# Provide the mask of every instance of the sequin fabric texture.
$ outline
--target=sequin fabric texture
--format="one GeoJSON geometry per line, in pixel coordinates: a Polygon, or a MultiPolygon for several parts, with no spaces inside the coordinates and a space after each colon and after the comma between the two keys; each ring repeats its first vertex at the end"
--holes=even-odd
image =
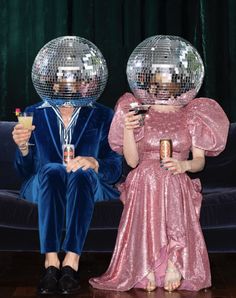
{"type": "MultiPolygon", "coordinates": [[[[92,286],[99,289],[125,291],[134,287],[141,288],[147,288],[147,275],[150,271],[155,272],[156,286],[164,287],[164,280],[168,260],[172,261],[181,274],[182,278],[180,289],[195,291],[211,286],[211,278],[208,255],[199,221],[200,208],[202,199],[200,181],[196,179],[192,181],[186,173],[174,175],[169,171],[160,166],[159,157],[159,142],[161,138],[173,139],[173,157],[180,160],[187,159],[192,146],[204,149],[206,155],[214,156],[220,153],[225,147],[229,124],[227,117],[216,101],[205,98],[193,99],[188,105],[174,112],[165,113],[156,111],[151,108],[146,116],[144,126],[135,130],[135,139],[138,144],[140,161],[138,166],[129,173],[124,183],[120,185],[121,199],[124,203],[124,208],[119,227],[115,248],[109,268],[102,276],[89,280],[92,286]]],[[[126,93],[118,102],[115,115],[111,126],[109,138],[112,149],[122,154],[122,147],[125,107],[136,100],[132,94],[126,93]]]]}

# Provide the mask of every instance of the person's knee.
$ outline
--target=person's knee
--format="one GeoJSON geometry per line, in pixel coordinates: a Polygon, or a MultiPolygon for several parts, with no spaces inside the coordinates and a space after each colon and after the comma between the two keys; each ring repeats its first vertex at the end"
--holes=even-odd
{"type": "Polygon", "coordinates": [[[48,163],[41,168],[39,172],[39,180],[42,184],[44,182],[42,181],[47,181],[47,183],[56,183],[54,182],[64,183],[66,180],[67,174],[65,168],[62,164],[56,163],[48,163]]]}
{"type": "Polygon", "coordinates": [[[70,179],[73,180],[81,180],[88,181],[88,183],[91,179],[91,175],[93,176],[92,172],[94,171],[92,169],[84,170],[80,168],[80,169],[76,170],[78,171],[72,172],[70,174],[70,179]]]}
{"type": "Polygon", "coordinates": [[[68,187],[75,187],[78,189],[80,189],[81,188],[85,190],[86,188],[91,190],[92,191],[95,189],[97,184],[97,180],[96,173],[91,169],[85,170],[79,169],[75,172],[71,172],[68,179],[68,187]]]}

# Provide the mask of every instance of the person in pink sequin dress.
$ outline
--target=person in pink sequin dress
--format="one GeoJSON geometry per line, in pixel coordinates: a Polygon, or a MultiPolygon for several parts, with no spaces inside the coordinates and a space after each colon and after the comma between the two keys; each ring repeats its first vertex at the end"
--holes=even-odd
{"type": "Polygon", "coordinates": [[[193,172],[201,170],[204,165],[204,155],[215,156],[224,150],[229,123],[225,114],[217,102],[206,98],[194,99],[185,107],[157,106],[151,107],[145,118],[145,125],[140,128],[137,119],[141,116],[133,116],[133,112],[127,112],[126,108],[129,103],[138,101],[132,94],[126,93],[119,100],[109,134],[110,146],[117,152],[125,154],[124,141],[124,134],[127,134],[130,141],[134,147],[134,152],[128,148],[131,161],[129,165],[134,168],[128,175],[125,182],[120,186],[122,200],[124,204],[124,208],[120,222],[116,244],[112,259],[107,272],[100,277],[91,279],[90,284],[96,288],[111,290],[126,291],[134,287],[144,288],[163,287],[171,290],[176,288],[195,291],[211,286],[211,277],[207,251],[199,222],[200,207],[202,198],[200,181],[197,179],[191,180],[186,172],[193,172]],[[173,143],[173,157],[160,164],[159,157],[159,140],[166,137],[171,138],[173,143]],[[194,156],[192,160],[187,160],[191,149],[194,156]],[[128,129],[133,125],[134,129],[128,129]]]}
{"type": "Polygon", "coordinates": [[[215,156],[224,150],[228,134],[229,122],[223,110],[216,101],[206,98],[197,98],[189,100],[188,104],[180,105],[168,105],[152,104],[145,116],[144,125],[140,126],[140,115],[136,115],[128,109],[131,103],[143,103],[131,93],[125,93],[118,101],[109,134],[109,142],[112,149],[118,153],[123,154],[128,164],[132,169],[129,173],[124,183],[120,184],[121,197],[124,207],[119,226],[115,248],[108,270],[101,276],[90,279],[90,283],[94,288],[106,290],[127,291],[133,288],[140,288],[152,291],[161,286],[166,290],[171,291],[178,289],[182,290],[197,291],[211,286],[211,276],[208,255],[199,220],[202,197],[201,192],[201,184],[199,179],[190,179],[186,172],[197,172],[203,170],[205,163],[205,156],[215,156]],[[160,139],[172,139],[173,149],[173,155],[160,163],[160,139]],[[188,159],[191,150],[192,158],[188,159]]]}

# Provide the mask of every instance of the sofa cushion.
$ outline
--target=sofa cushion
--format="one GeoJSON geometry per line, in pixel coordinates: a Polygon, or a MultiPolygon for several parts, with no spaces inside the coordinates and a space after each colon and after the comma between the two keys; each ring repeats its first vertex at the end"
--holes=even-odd
{"type": "Polygon", "coordinates": [[[6,189],[17,190],[19,189],[21,184],[21,180],[19,176],[18,176],[14,167],[14,161],[16,146],[13,140],[12,136],[12,132],[13,128],[16,124],[16,122],[1,121],[0,124],[0,138],[1,142],[0,159],[0,166],[1,164],[0,173],[0,189],[6,189]]]}
{"type": "Polygon", "coordinates": [[[236,187],[236,123],[232,123],[230,126],[228,138],[225,150],[221,154],[216,157],[206,157],[206,162],[204,170],[198,173],[189,174],[191,178],[200,178],[203,188],[203,192],[208,192],[208,189],[211,189],[221,187],[236,187]]]}
{"type": "MultiPolygon", "coordinates": [[[[27,201],[24,199],[19,199],[19,191],[0,190],[0,226],[22,229],[20,228],[38,230],[38,216],[37,205],[27,201]]],[[[113,229],[118,227],[123,207],[122,203],[118,199],[113,201],[101,202],[96,203],[93,218],[90,227],[92,229],[105,229],[109,228],[113,229]]]]}
{"type": "MultiPolygon", "coordinates": [[[[219,191],[214,193],[208,193],[203,195],[203,199],[200,219],[202,228],[208,229],[213,228],[230,226],[232,227],[236,227],[236,188],[223,188],[219,191]]],[[[29,202],[23,199],[19,199],[19,194],[15,191],[0,190],[0,226],[5,227],[9,227],[19,229],[34,230],[38,230],[38,224],[37,205],[29,202]]],[[[116,230],[119,224],[120,218],[123,208],[121,201],[117,200],[112,201],[102,202],[96,203],[93,218],[90,226],[90,230],[103,230],[105,229],[116,230]]]]}
{"type": "Polygon", "coordinates": [[[0,190],[0,226],[10,227],[13,228],[20,229],[24,228],[29,229],[33,229],[38,230],[38,219],[37,206],[23,199],[19,199],[19,192],[17,191],[4,190],[0,190]]]}
{"type": "Polygon", "coordinates": [[[203,199],[200,218],[202,229],[209,229],[218,228],[222,229],[230,227],[232,228],[236,228],[236,188],[228,187],[221,187],[223,188],[218,188],[214,191],[203,194],[203,199]]]}

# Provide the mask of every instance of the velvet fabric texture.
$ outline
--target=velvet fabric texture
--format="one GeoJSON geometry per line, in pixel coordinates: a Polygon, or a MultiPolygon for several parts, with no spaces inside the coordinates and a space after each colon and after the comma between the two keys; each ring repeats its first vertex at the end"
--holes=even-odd
{"type": "Polygon", "coordinates": [[[107,137],[113,113],[111,110],[99,104],[95,103],[94,107],[82,107],[72,137],[72,142],[75,146],[75,156],[91,156],[98,160],[99,165],[99,169],[98,173],[91,169],[84,171],[80,169],[73,173],[67,173],[65,168],[62,164],[62,146],[60,141],[57,117],[52,108],[38,108],[40,103],[25,109],[34,113],[34,118],[33,123],[36,127],[29,142],[35,145],[30,147],[30,151],[28,155],[23,157],[18,149],[16,155],[16,166],[19,172],[24,179],[20,193],[22,198],[38,204],[39,218],[39,223],[40,245],[42,253],[51,252],[57,252],[61,250],[70,251],[81,254],[92,216],[95,202],[118,198],[120,193],[112,186],[120,178],[122,167],[122,159],[120,155],[112,151],[108,143],[107,137]],[[65,224],[66,230],[64,241],[62,243],[62,231],[65,224]]]}

